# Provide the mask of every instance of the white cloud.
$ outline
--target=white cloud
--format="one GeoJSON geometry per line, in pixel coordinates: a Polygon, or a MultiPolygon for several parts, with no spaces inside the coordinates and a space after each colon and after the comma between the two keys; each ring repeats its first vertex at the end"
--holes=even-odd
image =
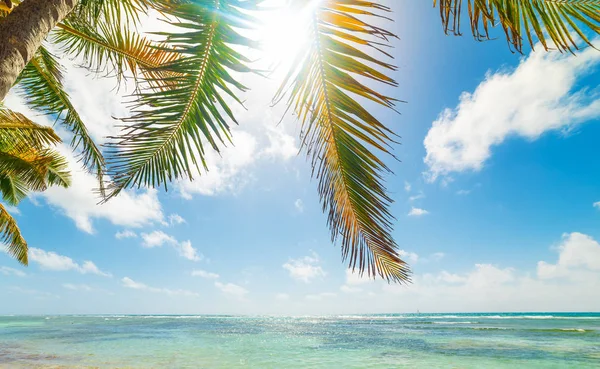
{"type": "Polygon", "coordinates": [[[537,274],[539,278],[546,279],[572,277],[577,273],[591,271],[600,272],[600,244],[588,235],[575,232],[570,234],[563,235],[562,243],[558,246],[559,258],[556,264],[552,264],[542,261],[538,262],[537,274]]]}
{"type": "Polygon", "coordinates": [[[304,211],[304,205],[302,200],[301,199],[297,199],[294,204],[295,207],[298,212],[301,213],[304,211]]]}
{"type": "Polygon", "coordinates": [[[426,210],[420,208],[412,207],[408,214],[408,216],[417,217],[423,216],[428,214],[430,213],[426,210]]]}
{"type": "Polygon", "coordinates": [[[190,275],[200,277],[206,279],[210,279],[214,280],[215,279],[219,279],[219,274],[214,273],[205,271],[203,270],[194,270],[190,275]]]}
{"type": "Polygon", "coordinates": [[[368,277],[368,275],[366,274],[361,275],[357,270],[347,269],[346,274],[345,284],[340,287],[340,290],[345,293],[358,293],[363,292],[363,288],[375,282],[375,280],[368,277]]]}
{"type": "Polygon", "coordinates": [[[93,290],[94,289],[89,286],[84,284],[76,284],[66,283],[62,285],[64,287],[63,288],[75,291],[83,291],[88,292],[93,290]]]}
{"type": "Polygon", "coordinates": [[[76,271],[82,274],[93,274],[106,277],[111,277],[112,274],[101,271],[92,261],[85,261],[80,265],[67,256],[60,255],[54,252],[35,248],[29,248],[29,259],[31,262],[39,264],[43,270],[54,271],[76,271]]]}
{"type": "Polygon", "coordinates": [[[7,212],[14,216],[15,215],[20,215],[21,213],[18,207],[10,205],[5,204],[1,202],[0,202],[7,212]]]}
{"type": "Polygon", "coordinates": [[[154,231],[148,234],[143,232],[141,235],[143,241],[141,246],[148,248],[162,247],[166,244],[172,245],[177,244],[177,240],[173,237],[161,231],[154,231]]]}
{"type": "Polygon", "coordinates": [[[471,190],[459,190],[455,193],[460,196],[465,196],[470,194],[471,192],[471,190]]]}
{"type": "Polygon", "coordinates": [[[124,277],[121,281],[124,287],[132,289],[150,292],[155,293],[160,293],[172,296],[178,295],[182,296],[195,297],[199,296],[199,294],[195,292],[187,290],[178,289],[176,290],[164,288],[160,288],[152,287],[142,283],[135,281],[128,277],[124,277]]]}
{"type": "Polygon", "coordinates": [[[309,283],[313,280],[320,277],[324,277],[326,274],[320,265],[319,256],[314,252],[312,252],[312,255],[297,259],[290,259],[287,263],[283,264],[283,268],[287,270],[292,278],[296,280],[306,282],[304,283],[309,283]]]}
{"type": "Polygon", "coordinates": [[[533,141],[547,131],[560,130],[568,131],[577,125],[600,115],[600,98],[597,90],[581,89],[576,85],[581,76],[592,71],[600,62],[600,54],[592,48],[587,48],[575,57],[566,54],[533,52],[513,71],[500,71],[488,74],[472,94],[464,92],[456,109],[445,109],[433,124],[424,141],[426,152],[425,162],[429,168],[426,178],[433,182],[438,176],[445,176],[453,172],[474,171],[480,170],[491,155],[491,148],[500,144],[510,137],[517,136],[533,141]]]}
{"type": "Polygon", "coordinates": [[[183,241],[175,245],[175,248],[181,256],[191,261],[200,261],[204,259],[203,255],[199,254],[197,250],[192,246],[191,241],[187,240],[189,241],[183,241]]]}
{"type": "Polygon", "coordinates": [[[422,199],[426,197],[424,193],[420,192],[419,194],[412,196],[409,197],[409,201],[412,202],[422,199]]]}
{"type": "Polygon", "coordinates": [[[197,174],[194,181],[184,180],[177,183],[177,187],[183,198],[190,199],[196,194],[208,196],[218,195],[224,193],[237,193],[248,183],[251,178],[246,168],[255,162],[257,155],[257,139],[252,135],[243,131],[234,131],[233,136],[235,146],[225,148],[221,150],[221,155],[212,149],[208,149],[205,154],[207,163],[209,170],[201,174],[197,174]]]}
{"type": "Polygon", "coordinates": [[[419,255],[413,252],[409,252],[404,250],[399,250],[399,255],[403,260],[413,264],[417,262],[419,259],[419,255]]]}
{"type": "Polygon", "coordinates": [[[57,149],[68,159],[72,177],[72,183],[70,188],[52,187],[39,194],[35,194],[35,198],[43,198],[50,205],[56,208],[73,220],[78,228],[87,233],[94,233],[92,219],[105,219],[118,226],[137,228],[154,223],[159,223],[163,221],[163,214],[156,190],[134,191],[125,191],[114,198],[105,203],[99,204],[100,199],[97,195],[98,182],[94,176],[83,169],[74,157],[70,149],[60,144],[57,149]]]}
{"type": "Polygon", "coordinates": [[[600,200],[599,202],[595,202],[593,205],[594,207],[600,209],[600,200]]]}
{"type": "Polygon", "coordinates": [[[174,213],[175,214],[170,214],[168,218],[169,222],[170,225],[172,226],[181,224],[186,223],[186,220],[178,214],[174,213]]]}
{"type": "Polygon", "coordinates": [[[406,192],[410,192],[412,188],[411,184],[409,182],[405,181],[404,184],[404,188],[406,192]]]}
{"type": "Polygon", "coordinates": [[[24,277],[27,275],[23,271],[16,269],[4,266],[0,266],[0,274],[2,274],[6,276],[11,276],[11,275],[19,277],[24,277]]]}
{"type": "Polygon", "coordinates": [[[192,261],[200,261],[204,258],[192,245],[191,240],[179,242],[173,237],[161,231],[154,231],[151,233],[142,233],[142,246],[148,248],[155,248],[167,245],[173,247],[177,251],[180,256],[192,261]]]}
{"type": "Polygon", "coordinates": [[[231,297],[241,300],[245,298],[245,296],[250,292],[244,288],[238,285],[231,283],[227,283],[215,282],[215,286],[225,294],[231,297]]]}
{"type": "Polygon", "coordinates": [[[130,230],[125,230],[118,232],[115,234],[115,238],[119,239],[119,240],[123,239],[132,238],[136,238],[138,237],[136,233],[130,230]]]}

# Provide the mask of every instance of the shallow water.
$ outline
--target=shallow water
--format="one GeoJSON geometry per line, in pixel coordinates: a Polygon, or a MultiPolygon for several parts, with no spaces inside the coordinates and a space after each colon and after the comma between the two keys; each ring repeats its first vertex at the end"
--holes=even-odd
{"type": "Polygon", "coordinates": [[[523,314],[415,314],[314,317],[162,316],[0,316],[0,368],[600,368],[600,314],[527,313],[523,314]]]}

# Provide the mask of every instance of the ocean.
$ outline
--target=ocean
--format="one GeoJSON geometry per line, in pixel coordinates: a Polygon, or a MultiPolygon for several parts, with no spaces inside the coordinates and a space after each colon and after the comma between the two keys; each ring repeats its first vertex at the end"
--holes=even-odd
{"type": "Polygon", "coordinates": [[[422,314],[361,315],[310,317],[162,316],[150,315],[70,316],[0,316],[0,368],[265,368],[540,368],[600,368],[600,313],[560,313],[422,314]]]}

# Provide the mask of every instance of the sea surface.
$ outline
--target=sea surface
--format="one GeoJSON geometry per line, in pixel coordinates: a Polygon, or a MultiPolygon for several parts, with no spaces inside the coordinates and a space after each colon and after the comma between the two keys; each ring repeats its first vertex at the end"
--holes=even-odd
{"type": "Polygon", "coordinates": [[[562,368],[600,368],[600,313],[566,313],[469,314],[408,314],[300,317],[175,316],[129,316],[0,316],[0,368],[268,368],[562,368]]]}

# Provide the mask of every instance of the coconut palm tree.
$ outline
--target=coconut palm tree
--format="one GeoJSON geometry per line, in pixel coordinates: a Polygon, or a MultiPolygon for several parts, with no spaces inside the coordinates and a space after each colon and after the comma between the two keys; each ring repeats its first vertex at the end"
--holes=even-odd
{"type": "MultiPolygon", "coordinates": [[[[54,116],[73,132],[72,146],[82,153],[83,164],[98,175],[100,183],[105,176],[111,179],[104,193],[106,200],[131,187],[166,187],[170,181],[194,177],[206,168],[205,154],[207,150],[219,150],[231,140],[230,123],[238,123],[231,106],[240,102],[240,93],[249,89],[240,82],[240,75],[254,72],[246,50],[258,47],[250,32],[257,22],[255,15],[261,9],[259,0],[25,0],[15,7],[7,0],[7,4],[0,20],[0,39],[9,41],[0,44],[0,101],[15,83],[24,92],[32,109],[54,116]],[[60,69],[53,55],[43,47],[47,43],[64,55],[83,59],[86,67],[95,74],[132,78],[136,86],[135,103],[120,136],[111,138],[104,153],[95,145],[61,85],[60,69]],[[161,13],[177,31],[160,33],[161,40],[159,44],[138,31],[140,20],[150,9],[161,13]]],[[[391,9],[375,0],[288,0],[289,6],[310,14],[306,30],[310,43],[297,55],[274,100],[284,101],[300,121],[302,147],[311,161],[323,209],[327,214],[333,242],[341,238],[342,255],[352,269],[391,281],[406,282],[410,277],[408,265],[399,257],[398,248],[392,236],[393,217],[389,210],[392,200],[385,189],[384,176],[389,170],[383,158],[390,155],[396,135],[370,112],[375,104],[394,109],[397,100],[378,91],[382,85],[397,86],[389,73],[395,69],[387,48],[395,35],[382,26],[391,19],[391,9]]],[[[460,35],[460,21],[468,21],[473,35],[478,40],[491,38],[490,29],[499,26],[503,30],[510,47],[517,52],[540,43],[543,48],[571,52],[586,44],[591,46],[590,34],[600,33],[600,0],[435,0],[445,33],[460,35]]]]}
{"type": "MultiPolygon", "coordinates": [[[[13,206],[18,205],[27,195],[31,191],[42,191],[50,186],[55,185],[66,187],[70,184],[70,179],[65,158],[57,152],[49,148],[49,146],[59,143],[60,139],[52,128],[38,125],[34,123],[21,114],[13,112],[5,108],[0,103],[0,192],[4,203],[13,206]]],[[[4,205],[0,202],[0,238],[7,246],[8,253],[17,259],[21,264],[28,265],[27,255],[28,247],[15,221],[4,205]]]]}

